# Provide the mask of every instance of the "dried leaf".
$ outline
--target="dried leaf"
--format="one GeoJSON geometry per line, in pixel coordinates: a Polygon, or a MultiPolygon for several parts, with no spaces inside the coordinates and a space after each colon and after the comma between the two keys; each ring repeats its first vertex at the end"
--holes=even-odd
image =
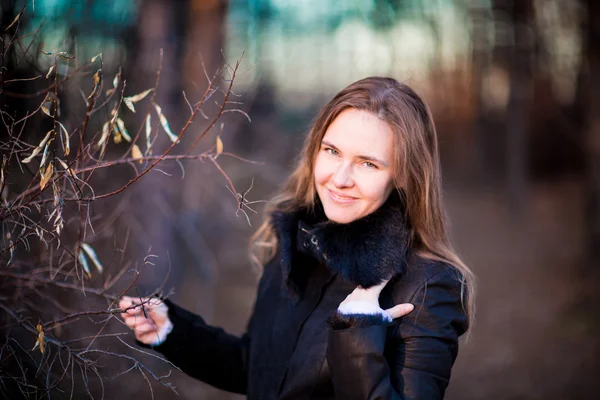
{"type": "Polygon", "coordinates": [[[132,157],[134,160],[138,160],[138,161],[141,165],[143,162],[142,157],[143,159],[143,155],[140,149],[137,144],[133,144],[132,151],[132,157]]]}
{"type": "Polygon", "coordinates": [[[128,108],[133,112],[135,113],[136,111],[133,102],[128,98],[123,98],[123,101],[128,108]]]}
{"type": "Polygon", "coordinates": [[[34,157],[40,153],[45,146],[51,135],[54,131],[52,130],[47,133],[47,134],[37,147],[35,148],[30,156],[22,160],[23,163],[29,163],[34,157]]]}
{"type": "Polygon", "coordinates": [[[6,239],[8,243],[8,247],[10,250],[10,257],[6,265],[8,266],[11,262],[13,258],[14,252],[14,243],[12,240],[12,236],[10,232],[7,232],[6,235],[6,239]]]}
{"type": "Polygon", "coordinates": [[[41,108],[43,112],[47,115],[53,118],[53,114],[51,113],[51,109],[54,105],[54,101],[55,101],[53,92],[48,92],[42,103],[41,108]]]}
{"type": "Polygon", "coordinates": [[[61,165],[64,169],[68,171],[69,169],[68,165],[61,159],[57,157],[58,160],[61,165]]]}
{"type": "Polygon", "coordinates": [[[99,68],[93,76],[93,78],[94,86],[92,91],[88,97],[88,100],[92,99],[97,93],[99,90],[100,85],[101,81],[101,71],[99,68]]]}
{"type": "Polygon", "coordinates": [[[99,147],[105,144],[109,136],[110,132],[109,126],[109,122],[106,122],[103,126],[102,130],[102,134],[100,139],[98,142],[98,147],[99,147]]]}
{"type": "Polygon", "coordinates": [[[55,67],[55,65],[52,65],[49,69],[47,73],[46,78],[49,78],[51,74],[55,67]]]}
{"type": "Polygon", "coordinates": [[[126,129],[124,122],[119,118],[117,118],[117,125],[120,132],[120,133],[126,141],[131,142],[131,138],[126,129]]]}
{"type": "Polygon", "coordinates": [[[113,88],[117,88],[120,80],[120,76],[121,72],[119,71],[115,76],[112,83],[113,83],[113,88]]]}
{"type": "Polygon", "coordinates": [[[135,109],[134,104],[140,101],[146,97],[147,95],[153,91],[153,89],[148,89],[136,95],[127,97],[124,97],[123,100],[126,105],[131,111],[135,113],[135,109]]]}
{"type": "Polygon", "coordinates": [[[53,174],[53,164],[49,163],[47,167],[45,172],[41,175],[40,186],[40,190],[43,190],[51,178],[53,174]]]}
{"type": "Polygon", "coordinates": [[[68,165],[61,159],[57,157],[58,161],[60,162],[61,166],[73,176],[75,176],[75,173],[73,169],[68,167],[68,165]]]}
{"type": "Polygon", "coordinates": [[[151,118],[151,114],[148,114],[148,115],[145,122],[146,145],[146,150],[148,154],[152,154],[151,131],[152,133],[151,118]]]}
{"type": "Polygon", "coordinates": [[[92,57],[91,62],[94,63],[99,56],[101,58],[102,57],[102,53],[100,53],[96,55],[97,56],[92,57]]]}
{"type": "Polygon", "coordinates": [[[36,341],[34,346],[32,349],[32,351],[39,347],[41,353],[43,354],[45,350],[45,336],[42,325],[39,322],[36,327],[37,335],[36,341]]]}
{"type": "Polygon", "coordinates": [[[5,180],[4,172],[6,165],[6,156],[4,153],[2,156],[2,164],[0,167],[0,188],[4,188],[4,178],[5,180]]]}
{"type": "Polygon", "coordinates": [[[173,134],[169,125],[168,121],[164,115],[163,115],[161,107],[158,104],[154,103],[154,106],[159,117],[159,118],[161,125],[169,137],[172,142],[176,142],[178,138],[177,136],[173,134]]]}
{"type": "Polygon", "coordinates": [[[112,128],[113,136],[113,141],[116,145],[117,144],[121,143],[123,138],[117,126],[115,125],[113,125],[113,130],[112,128]]]}
{"type": "Polygon", "coordinates": [[[42,169],[45,164],[46,163],[49,152],[49,147],[50,143],[55,139],[53,138],[47,142],[47,143],[44,149],[43,155],[41,160],[40,163],[40,167],[39,165],[40,170],[42,169]]]}
{"type": "Polygon", "coordinates": [[[63,143],[64,148],[63,148],[65,157],[66,156],[68,156],[70,152],[70,140],[69,133],[61,122],[57,121],[59,125],[64,136],[63,143]]]}
{"type": "Polygon", "coordinates": [[[13,20],[9,26],[5,29],[5,33],[6,32],[14,25],[18,22],[23,13],[22,11],[17,14],[17,15],[13,20]]]}
{"type": "Polygon", "coordinates": [[[111,111],[111,118],[112,116],[110,123],[112,124],[116,123],[116,119],[118,116],[116,107],[114,107],[111,111]]]}
{"type": "Polygon", "coordinates": [[[103,267],[98,258],[95,251],[94,250],[90,245],[85,243],[81,243],[80,245],[83,250],[84,250],[86,254],[92,261],[99,273],[103,273],[103,267]]]}
{"type": "Polygon", "coordinates": [[[76,58],[73,56],[68,54],[68,52],[62,51],[55,54],[62,59],[65,59],[70,60],[76,58]]]}
{"type": "Polygon", "coordinates": [[[141,93],[139,93],[133,96],[126,97],[122,100],[128,99],[134,103],[136,103],[141,100],[145,98],[144,97],[148,96],[148,93],[152,92],[153,89],[147,89],[149,90],[145,90],[141,93]]]}
{"type": "Polygon", "coordinates": [[[78,260],[82,267],[85,273],[87,278],[91,278],[91,273],[89,267],[88,262],[82,249],[80,249],[78,253],[78,260]]]}
{"type": "Polygon", "coordinates": [[[223,143],[220,137],[218,136],[216,139],[216,151],[215,160],[223,151],[223,143]]]}

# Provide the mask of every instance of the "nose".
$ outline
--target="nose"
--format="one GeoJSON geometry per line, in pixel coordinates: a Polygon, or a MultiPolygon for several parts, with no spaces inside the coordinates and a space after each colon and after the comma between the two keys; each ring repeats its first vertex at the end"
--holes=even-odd
{"type": "Polygon", "coordinates": [[[351,165],[344,163],[340,163],[337,167],[332,177],[332,181],[337,188],[351,187],[353,184],[351,165]]]}

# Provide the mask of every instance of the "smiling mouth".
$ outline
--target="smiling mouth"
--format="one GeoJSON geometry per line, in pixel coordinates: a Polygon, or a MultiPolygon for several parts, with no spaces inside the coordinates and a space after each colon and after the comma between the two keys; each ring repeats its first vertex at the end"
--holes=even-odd
{"type": "Polygon", "coordinates": [[[351,203],[357,200],[358,199],[354,197],[346,196],[342,195],[327,188],[330,198],[333,200],[338,203],[345,203],[343,204],[351,203]]]}

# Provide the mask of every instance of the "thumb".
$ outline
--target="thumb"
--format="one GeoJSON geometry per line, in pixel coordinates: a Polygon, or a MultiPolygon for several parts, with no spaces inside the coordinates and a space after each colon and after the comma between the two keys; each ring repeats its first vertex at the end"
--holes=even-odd
{"type": "Polygon", "coordinates": [[[168,317],[168,309],[167,305],[163,302],[157,299],[153,299],[148,303],[149,305],[148,312],[149,316],[152,320],[158,324],[162,325],[162,324],[168,317]]]}
{"type": "Polygon", "coordinates": [[[395,319],[403,316],[409,313],[414,310],[414,305],[413,305],[409,303],[404,303],[395,306],[386,310],[386,312],[390,314],[393,319],[395,319]]]}

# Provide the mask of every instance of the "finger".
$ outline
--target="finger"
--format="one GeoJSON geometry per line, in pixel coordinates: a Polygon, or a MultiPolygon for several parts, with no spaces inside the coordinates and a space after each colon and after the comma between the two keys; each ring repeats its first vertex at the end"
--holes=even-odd
{"type": "Polygon", "coordinates": [[[147,311],[151,312],[157,310],[166,309],[167,307],[160,299],[156,298],[152,298],[145,304],[147,311]]]}
{"type": "Polygon", "coordinates": [[[401,317],[409,313],[414,310],[414,305],[413,305],[409,303],[403,303],[405,304],[400,304],[386,310],[391,316],[394,319],[401,317]]]}
{"type": "Polygon", "coordinates": [[[129,316],[128,317],[124,319],[125,324],[132,329],[139,325],[140,325],[146,322],[148,323],[152,323],[153,322],[143,317],[139,317],[129,316]]]}
{"type": "Polygon", "coordinates": [[[160,338],[157,332],[149,332],[151,333],[137,334],[136,335],[136,339],[139,341],[148,345],[151,345],[160,338]]]}
{"type": "Polygon", "coordinates": [[[119,304],[119,308],[124,309],[131,305],[131,298],[127,296],[124,296],[120,299],[119,304]]]}
{"type": "Polygon", "coordinates": [[[140,304],[142,302],[147,300],[147,298],[134,297],[130,297],[131,303],[134,304],[140,304]]]}
{"type": "Polygon", "coordinates": [[[142,308],[135,307],[137,308],[131,308],[126,310],[125,313],[126,314],[133,317],[144,317],[143,313],[141,309],[142,308]]]}
{"type": "Polygon", "coordinates": [[[128,327],[133,329],[135,327],[136,323],[136,318],[134,318],[126,314],[125,314],[124,318],[124,322],[128,327]]]}
{"type": "Polygon", "coordinates": [[[137,333],[141,334],[145,334],[151,332],[156,332],[157,330],[155,326],[154,325],[147,322],[143,323],[135,326],[134,331],[137,333]]]}
{"type": "Polygon", "coordinates": [[[163,303],[162,299],[161,299],[157,297],[153,297],[149,299],[148,300],[147,305],[153,307],[161,306],[163,303]]]}
{"type": "Polygon", "coordinates": [[[133,315],[137,313],[137,308],[133,308],[134,304],[134,299],[128,296],[123,296],[121,300],[119,302],[119,308],[126,310],[125,312],[130,314],[133,315]]]}

